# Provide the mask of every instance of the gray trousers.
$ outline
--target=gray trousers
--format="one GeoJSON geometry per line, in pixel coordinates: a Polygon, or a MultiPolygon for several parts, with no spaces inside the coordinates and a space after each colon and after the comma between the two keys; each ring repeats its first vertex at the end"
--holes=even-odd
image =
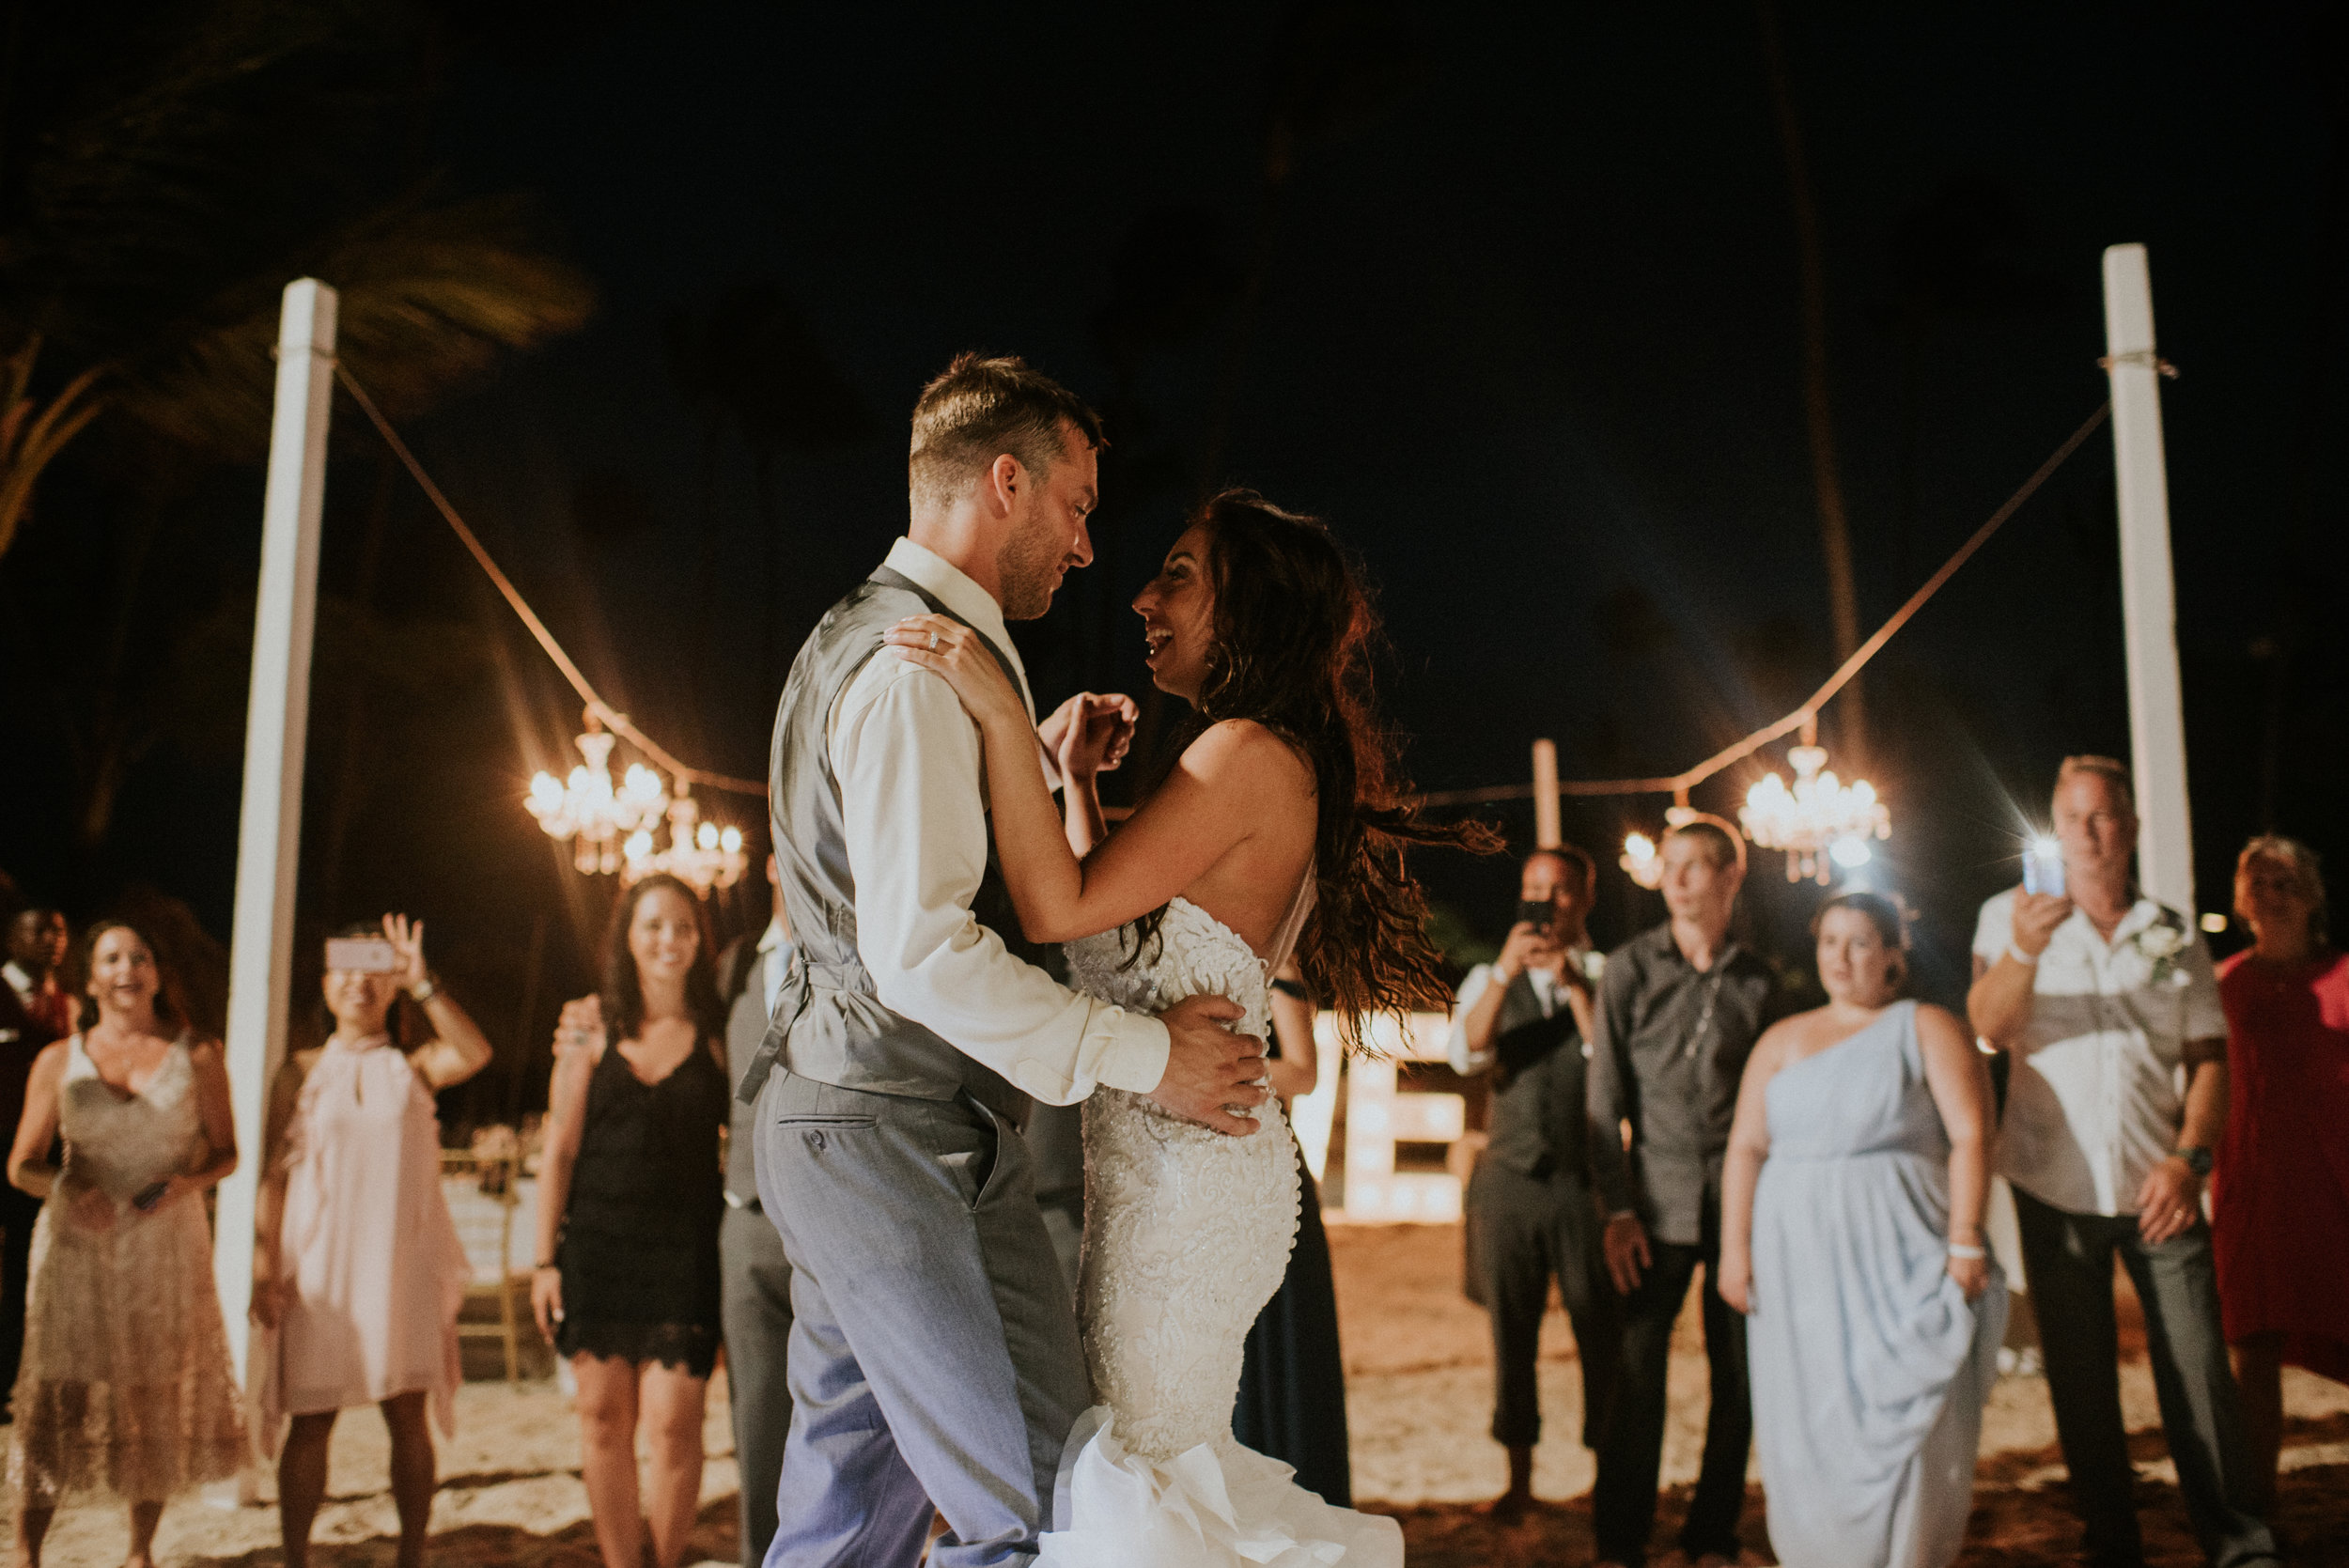
{"type": "Polygon", "coordinates": [[[912,1567],[922,1549],[933,1504],[948,1527],[928,1560],[940,1568],[1027,1563],[1049,1519],[1060,1451],[1090,1395],[1071,1300],[1035,1203],[1025,1142],[1013,1127],[966,1095],[947,1102],[870,1094],[815,1081],[777,1069],[759,1097],[756,1159],[759,1187],[791,1264],[794,1319],[787,1359],[792,1421],[777,1495],[778,1529],[766,1558],[767,1568],[912,1567]]]}
{"type": "Polygon", "coordinates": [[[1478,1163],[1467,1195],[1472,1262],[1490,1319],[1494,1350],[1496,1396],[1491,1436],[1507,1447],[1534,1447],[1542,1433],[1537,1374],[1540,1331],[1554,1278],[1575,1335],[1583,1388],[1581,1443],[1595,1452],[1603,1440],[1621,1354],[1621,1300],[1605,1270],[1598,1216],[1589,1185],[1580,1175],[1561,1172],[1531,1177],[1487,1156],[1478,1163]]]}
{"type": "Polygon", "coordinates": [[[2219,1568],[2275,1561],[2273,1535],[2249,1506],[2251,1476],[2236,1387],[2222,1335],[2209,1231],[2204,1222],[2159,1246],[2143,1242],[2136,1218],[2076,1214],[2046,1204],[2018,1188],[2014,1193],[2030,1299],[2039,1326],[2046,1374],[2077,1508],[2083,1517],[2088,1560],[2098,1568],[2135,1568],[2144,1560],[2120,1399],[2112,1273],[2117,1250],[2139,1297],[2166,1437],[2193,1528],[2209,1560],[2219,1568]]]}
{"type": "Polygon", "coordinates": [[[786,1377],[786,1349],[793,1320],[790,1300],[792,1272],[780,1235],[759,1208],[727,1208],[720,1233],[722,1269],[722,1321],[725,1344],[731,1416],[739,1476],[740,1562],[747,1568],[762,1562],[776,1529],[776,1495],[792,1409],[786,1377]]]}

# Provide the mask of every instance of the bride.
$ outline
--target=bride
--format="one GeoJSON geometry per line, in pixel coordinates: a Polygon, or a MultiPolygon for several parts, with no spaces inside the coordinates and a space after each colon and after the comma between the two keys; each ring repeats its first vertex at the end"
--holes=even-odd
{"type": "MultiPolygon", "coordinates": [[[[1189,744],[1131,818],[1111,836],[1094,785],[1124,700],[1105,699],[1100,720],[1060,736],[1065,803],[1053,805],[1021,696],[969,629],[944,616],[912,616],[887,634],[900,657],[943,675],[982,730],[995,844],[1022,929],[1031,939],[1065,941],[1073,986],[1123,1006],[1156,1012],[1197,992],[1222,994],[1245,1009],[1241,1032],[1267,1034],[1267,974],[1294,952],[1308,983],[1357,1046],[1361,1019],[1447,1001],[1436,953],[1423,934],[1423,899],[1401,864],[1407,842],[1469,843],[1483,831],[1425,826],[1399,799],[1392,737],[1375,711],[1368,656],[1377,624],[1361,582],[1321,521],[1283,511],[1248,491],[1226,491],[1205,504],[1138,598],[1155,685],[1193,707],[1189,744]]],[[[1064,1454],[1039,1563],[1194,1568],[1211,1564],[1400,1568],[1403,1541],[1394,1521],[1330,1506],[1293,1483],[1290,1467],[1239,1446],[1230,1429],[1247,1330],[1281,1281],[1299,1220],[1299,1183],[1279,1104],[1230,1109],[1253,1134],[1236,1138],[1175,1118],[1142,1096],[1104,1088],[1085,1103],[1086,1216],[1078,1308],[1097,1405],[1080,1420],[1064,1454]]]]}

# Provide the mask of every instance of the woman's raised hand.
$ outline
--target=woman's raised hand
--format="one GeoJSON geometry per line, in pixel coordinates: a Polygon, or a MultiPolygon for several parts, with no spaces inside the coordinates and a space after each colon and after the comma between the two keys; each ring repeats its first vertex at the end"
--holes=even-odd
{"type": "Polygon", "coordinates": [[[599,996],[591,995],[567,1002],[563,1007],[555,1034],[557,1053],[585,1048],[599,1056],[606,1042],[604,1022],[601,1017],[599,996]]]}
{"type": "Polygon", "coordinates": [[[384,934],[394,950],[399,965],[390,977],[400,988],[412,991],[426,983],[429,973],[423,950],[425,925],[421,920],[412,922],[403,914],[387,914],[381,919],[384,934]]]}
{"type": "Polygon", "coordinates": [[[982,724],[1015,722],[1024,730],[1033,726],[1020,691],[980,637],[968,627],[946,616],[926,613],[905,618],[884,632],[884,642],[894,649],[900,659],[943,675],[968,712],[982,724]]]}

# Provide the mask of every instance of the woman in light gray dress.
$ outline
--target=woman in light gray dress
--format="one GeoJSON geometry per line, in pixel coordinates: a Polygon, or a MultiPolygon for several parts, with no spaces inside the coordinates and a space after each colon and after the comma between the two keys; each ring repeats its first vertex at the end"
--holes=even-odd
{"type": "Polygon", "coordinates": [[[1827,902],[1814,924],[1819,971],[1830,1003],[1776,1024],[1755,1047],[1744,1074],[1724,1171],[1720,1294],[1747,1314],[1751,1398],[1772,1544],[1781,1560],[1809,1568],[1941,1568],[1955,1557],[1969,1515],[1980,1426],[2007,1313],[2004,1287],[1982,1240],[1993,1107],[1987,1072],[1962,1026],[1946,1010],[1899,999],[1906,954],[1899,908],[1876,894],[1848,893],[1827,902]]]}

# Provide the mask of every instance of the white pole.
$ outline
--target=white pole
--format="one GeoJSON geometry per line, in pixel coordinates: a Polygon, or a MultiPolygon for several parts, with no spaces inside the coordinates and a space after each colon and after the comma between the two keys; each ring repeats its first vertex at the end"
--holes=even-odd
{"type": "Polygon", "coordinates": [[[240,1380],[243,1378],[265,1101],[271,1079],[284,1056],[290,991],[296,883],[319,536],[337,314],[336,291],[306,277],[286,287],[281,316],[274,414],[268,469],[242,788],[226,1048],[240,1159],[235,1172],[219,1186],[214,1279],[240,1380]]]}
{"type": "Polygon", "coordinates": [[[2175,636],[2175,604],[2158,371],[2146,250],[2141,244],[2121,244],[2105,250],[2103,267],[2118,497],[2124,636],[2133,755],[2140,817],[2139,878],[2145,893],[2194,918],[2195,894],[2181,689],[2175,636]]]}
{"type": "Polygon", "coordinates": [[[1543,738],[1532,742],[1533,793],[1536,825],[1536,847],[1556,849],[1562,843],[1559,785],[1555,745],[1550,739],[1543,738]]]}

